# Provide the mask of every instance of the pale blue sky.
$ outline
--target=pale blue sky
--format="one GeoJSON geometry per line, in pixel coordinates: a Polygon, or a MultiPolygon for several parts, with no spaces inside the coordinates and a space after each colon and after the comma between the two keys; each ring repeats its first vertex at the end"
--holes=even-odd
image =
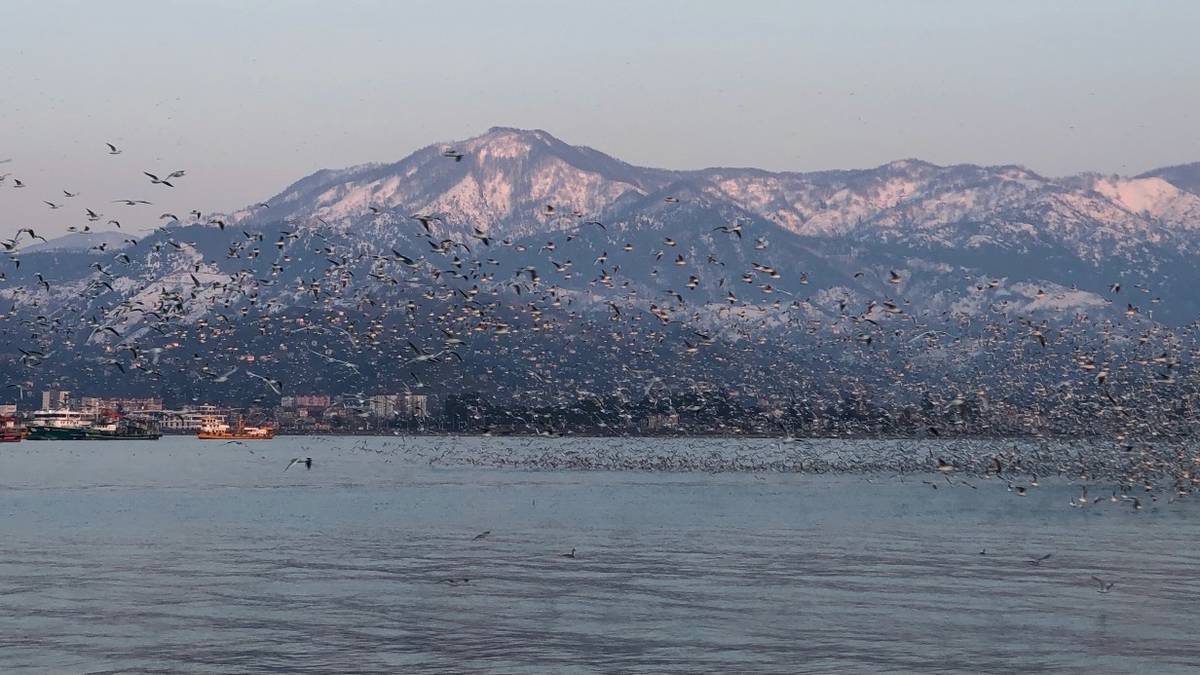
{"type": "Polygon", "coordinates": [[[81,209],[50,211],[40,200],[60,201],[62,188],[84,192],[74,205],[103,208],[107,216],[137,214],[103,202],[110,198],[152,198],[155,211],[122,222],[146,224],[163,210],[225,210],[267,197],[316,168],[394,160],[428,143],[476,135],[494,124],[543,128],[571,143],[590,145],[630,162],[679,168],[737,164],[792,171],[872,166],[906,156],[938,162],[1019,163],[1049,175],[1091,170],[1132,174],[1155,166],[1200,160],[1199,48],[1194,45],[1200,2],[1031,1],[791,2],[350,1],[8,2],[0,16],[0,161],[0,173],[13,172],[30,186],[24,191],[0,186],[0,235],[29,224],[57,232],[80,220],[81,209]],[[141,180],[141,170],[189,172],[173,194],[141,180]],[[106,140],[125,148],[119,158],[106,155],[106,140]]]}

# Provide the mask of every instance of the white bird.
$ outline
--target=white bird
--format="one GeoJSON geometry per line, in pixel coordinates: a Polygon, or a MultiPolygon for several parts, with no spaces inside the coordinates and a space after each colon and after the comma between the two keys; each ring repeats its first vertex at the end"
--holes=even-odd
{"type": "Polygon", "coordinates": [[[226,372],[218,376],[212,377],[212,383],[224,383],[228,381],[230,376],[236,373],[240,368],[236,366],[226,372]]]}
{"type": "Polygon", "coordinates": [[[247,375],[262,381],[273,391],[278,395],[281,395],[282,382],[278,380],[274,380],[257,374],[249,370],[245,371],[247,375]]]}

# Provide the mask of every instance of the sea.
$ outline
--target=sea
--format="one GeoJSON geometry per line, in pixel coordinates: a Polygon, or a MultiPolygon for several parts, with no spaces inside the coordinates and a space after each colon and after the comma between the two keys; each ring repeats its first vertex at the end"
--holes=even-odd
{"type": "Polygon", "coordinates": [[[1139,510],[1124,499],[1071,507],[1081,485],[1066,478],[1044,477],[1024,498],[986,476],[957,483],[938,475],[806,472],[741,461],[778,446],[776,441],[658,439],[344,438],[285,437],[237,444],[168,436],[156,442],[26,442],[0,445],[0,673],[1197,673],[1200,665],[1200,500],[1145,496],[1139,510]],[[613,470],[578,458],[607,456],[688,457],[687,461],[613,470]]]}

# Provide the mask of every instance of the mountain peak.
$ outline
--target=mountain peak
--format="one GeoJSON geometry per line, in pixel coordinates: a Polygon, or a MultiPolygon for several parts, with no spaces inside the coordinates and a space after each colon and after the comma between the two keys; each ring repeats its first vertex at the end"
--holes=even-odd
{"type": "Polygon", "coordinates": [[[527,129],[518,127],[502,126],[491,126],[485,133],[478,137],[498,135],[515,135],[535,138],[542,140],[556,142],[562,142],[544,129],[527,129]]]}
{"type": "Polygon", "coordinates": [[[569,149],[570,147],[549,133],[539,129],[530,130],[511,127],[494,126],[490,128],[483,134],[455,143],[445,145],[467,155],[466,159],[472,160],[477,164],[492,158],[512,158],[526,156],[539,148],[552,149],[556,148],[569,149]]]}

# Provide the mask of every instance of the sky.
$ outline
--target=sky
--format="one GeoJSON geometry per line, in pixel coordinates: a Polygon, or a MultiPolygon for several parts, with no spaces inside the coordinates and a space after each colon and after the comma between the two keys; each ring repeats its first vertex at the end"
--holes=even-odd
{"type": "Polygon", "coordinates": [[[430,143],[466,138],[497,125],[545,129],[568,143],[587,145],[636,164],[673,168],[745,166],[798,171],[872,166],[911,156],[939,163],[1021,164],[1049,176],[1087,171],[1133,174],[1159,166],[1200,160],[1200,87],[1193,86],[1200,63],[1193,32],[1200,23],[1200,3],[1188,1],[826,1],[488,1],[244,0],[71,2],[6,0],[0,25],[0,162],[0,172],[14,175],[0,185],[0,236],[30,225],[52,234],[83,223],[83,206],[123,221],[123,228],[147,227],[164,211],[225,211],[268,198],[313,170],[397,159],[430,143]],[[162,174],[185,169],[175,189],[150,184],[141,171],[162,174]],[[124,207],[110,202],[116,198],[149,199],[153,207],[124,207]],[[62,190],[82,193],[60,210],[41,202],[65,202],[62,190]],[[106,141],[123,150],[109,156],[106,141]]]}

